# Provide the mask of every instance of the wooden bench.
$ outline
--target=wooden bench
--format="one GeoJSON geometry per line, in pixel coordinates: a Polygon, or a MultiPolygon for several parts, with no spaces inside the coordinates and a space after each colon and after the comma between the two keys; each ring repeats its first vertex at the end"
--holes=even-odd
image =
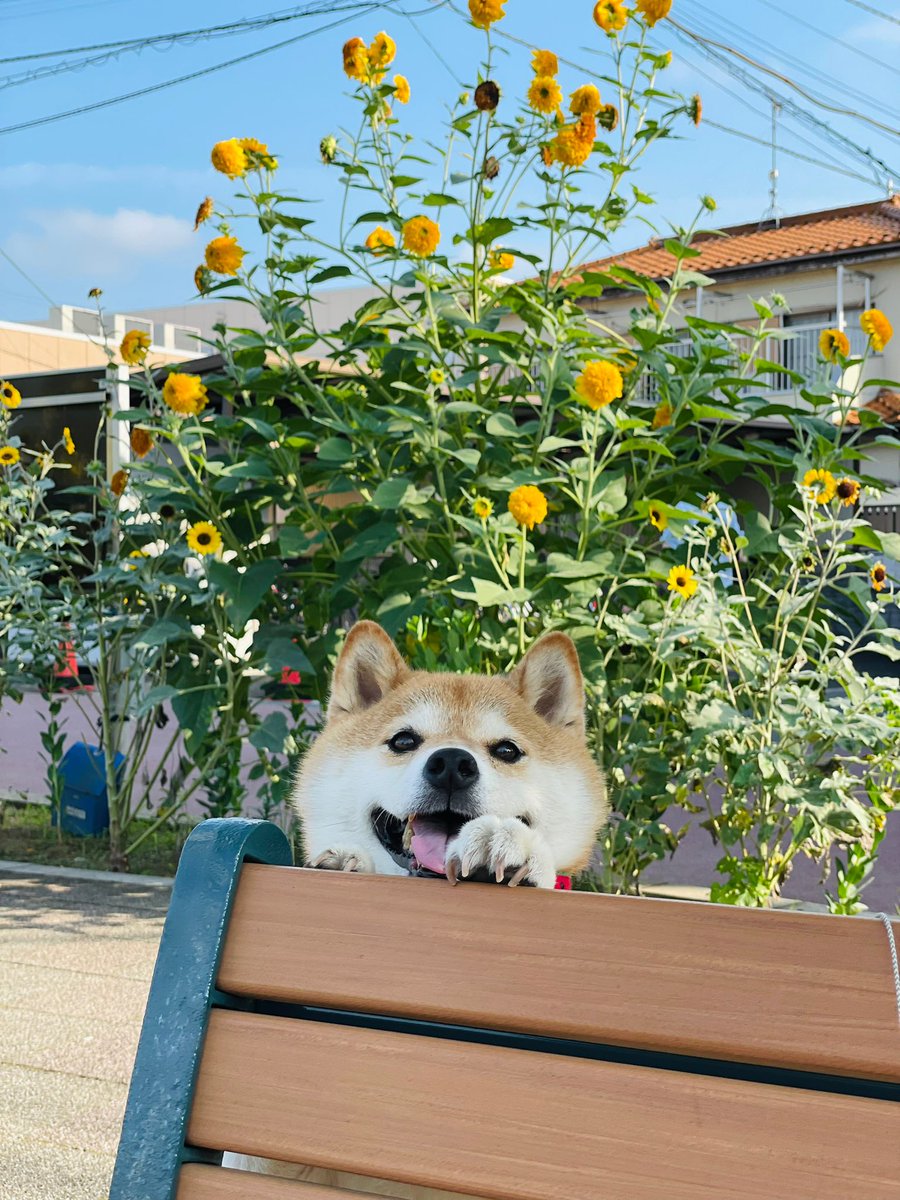
{"type": "Polygon", "coordinates": [[[471,1195],[526,1200],[882,1200],[900,1198],[900,1026],[886,929],[880,921],[469,884],[452,888],[440,881],[330,873],[291,868],[289,844],[275,825],[212,819],[191,834],[179,867],[141,1033],[110,1200],[329,1200],[356,1193],[224,1169],[218,1163],[228,1150],[471,1195]]]}

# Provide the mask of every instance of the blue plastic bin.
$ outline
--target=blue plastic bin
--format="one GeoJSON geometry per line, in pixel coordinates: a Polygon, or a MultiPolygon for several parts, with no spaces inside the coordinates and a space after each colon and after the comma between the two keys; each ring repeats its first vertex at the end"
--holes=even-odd
{"type": "MultiPolygon", "coordinates": [[[[109,827],[109,815],[104,753],[99,747],[80,742],[68,748],[60,764],[60,773],[63,779],[63,788],[61,802],[61,823],[63,831],[81,836],[93,836],[104,832],[109,827]]],[[[115,770],[119,773],[125,761],[124,754],[118,753],[115,760],[115,770]]],[[[55,812],[52,819],[55,825],[56,819],[55,812]]]]}

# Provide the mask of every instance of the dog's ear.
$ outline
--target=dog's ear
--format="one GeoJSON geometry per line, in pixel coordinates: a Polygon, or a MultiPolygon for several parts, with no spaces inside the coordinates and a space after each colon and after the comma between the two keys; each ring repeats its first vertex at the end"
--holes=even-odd
{"type": "Polygon", "coordinates": [[[335,666],[327,715],[329,719],[337,715],[359,712],[378,702],[410,672],[388,635],[379,625],[369,621],[360,621],[350,630],[335,666]]]}
{"type": "Polygon", "coordinates": [[[529,706],[548,723],[584,731],[584,687],[577,651],[571,639],[561,632],[551,632],[537,641],[509,677],[509,681],[529,706]]]}

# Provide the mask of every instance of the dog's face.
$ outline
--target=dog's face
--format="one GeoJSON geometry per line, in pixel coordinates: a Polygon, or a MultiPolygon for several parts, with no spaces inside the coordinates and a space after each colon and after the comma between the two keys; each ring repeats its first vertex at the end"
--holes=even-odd
{"type": "Polygon", "coordinates": [[[574,646],[566,636],[552,633],[536,644],[509,678],[494,678],[410,671],[383,630],[365,621],[351,630],[336,667],[326,726],[303,766],[297,796],[309,852],[334,844],[364,849],[380,873],[404,873],[416,866],[442,874],[447,844],[469,820],[486,815],[517,818],[551,844],[559,871],[583,864],[604,816],[603,778],[584,747],[583,683],[574,646]]]}

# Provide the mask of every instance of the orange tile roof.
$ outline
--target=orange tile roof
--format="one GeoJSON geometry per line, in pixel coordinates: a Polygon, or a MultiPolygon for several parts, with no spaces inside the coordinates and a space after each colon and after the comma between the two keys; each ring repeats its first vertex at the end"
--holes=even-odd
{"type": "MultiPolygon", "coordinates": [[[[700,235],[692,244],[701,254],[687,262],[690,269],[713,275],[728,270],[773,266],[780,263],[825,257],[846,252],[895,246],[900,252],[900,195],[889,199],[781,219],[777,228],[772,221],[728,227],[720,232],[700,235]]],[[[676,260],[665,250],[662,240],[657,239],[640,248],[587,263],[571,277],[577,281],[582,271],[601,271],[612,265],[622,265],[656,280],[671,275],[676,260]]]]}
{"type": "Polygon", "coordinates": [[[864,407],[875,413],[887,422],[892,423],[900,421],[900,394],[890,389],[882,387],[875,397],[866,402],[864,407]]]}

